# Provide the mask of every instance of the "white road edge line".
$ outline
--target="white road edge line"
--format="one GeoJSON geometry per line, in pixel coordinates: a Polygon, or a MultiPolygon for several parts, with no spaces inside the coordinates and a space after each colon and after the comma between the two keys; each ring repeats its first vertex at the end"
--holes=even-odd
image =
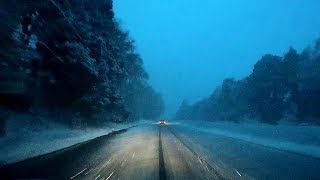
{"type": "Polygon", "coordinates": [[[112,176],[114,172],[112,172],[108,177],[106,180],[107,180],[112,176]]]}
{"type": "Polygon", "coordinates": [[[101,176],[99,175],[94,179],[96,180],[101,176]]]}
{"type": "Polygon", "coordinates": [[[69,178],[72,179],[76,177],[86,170],[88,168],[86,168],[84,169],[75,175],[69,178]]]}
{"type": "Polygon", "coordinates": [[[112,159],[112,158],[108,160],[106,164],[110,164],[109,163],[112,159]]]}
{"type": "Polygon", "coordinates": [[[122,168],[123,166],[127,160],[126,158],[125,160],[121,165],[122,168]]]}
{"type": "Polygon", "coordinates": [[[88,172],[85,173],[85,175],[89,174],[93,169],[92,167],[88,172]]]}
{"type": "Polygon", "coordinates": [[[237,169],[234,169],[239,176],[242,177],[242,176],[238,171],[237,169]]]}
{"type": "Polygon", "coordinates": [[[203,166],[203,165],[201,161],[200,157],[198,157],[198,159],[201,165],[203,166]]]}

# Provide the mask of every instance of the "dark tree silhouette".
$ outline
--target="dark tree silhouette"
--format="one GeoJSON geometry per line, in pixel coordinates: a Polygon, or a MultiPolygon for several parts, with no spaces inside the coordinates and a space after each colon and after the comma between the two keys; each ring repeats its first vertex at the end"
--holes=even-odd
{"type": "Polygon", "coordinates": [[[210,97],[187,106],[184,103],[176,113],[176,119],[191,119],[214,120],[226,120],[239,122],[244,119],[256,119],[265,123],[276,124],[282,119],[296,123],[310,122],[313,123],[320,123],[320,112],[319,110],[320,102],[320,42],[319,40],[299,54],[295,49],[291,48],[283,57],[271,55],[265,55],[256,63],[251,74],[247,77],[241,80],[237,81],[233,79],[225,79],[221,87],[217,88],[210,97]]]}
{"type": "MultiPolygon", "coordinates": [[[[160,116],[164,110],[162,98],[148,85],[148,76],[143,67],[143,61],[135,49],[134,41],[130,38],[129,33],[123,30],[114,17],[112,0],[37,0],[31,1],[13,0],[11,1],[1,1],[0,6],[1,21],[0,40],[1,45],[0,52],[1,63],[0,76],[0,105],[4,108],[14,111],[22,111],[36,115],[47,114],[51,116],[56,116],[59,121],[69,124],[79,123],[90,125],[99,125],[108,121],[121,122],[143,118],[160,116]],[[138,100],[142,95],[147,103],[138,100]]],[[[0,125],[4,124],[2,119],[0,125]]]]}

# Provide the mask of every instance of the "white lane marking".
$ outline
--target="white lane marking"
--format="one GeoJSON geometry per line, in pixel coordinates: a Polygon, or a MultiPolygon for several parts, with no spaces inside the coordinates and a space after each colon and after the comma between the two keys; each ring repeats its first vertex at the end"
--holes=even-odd
{"type": "Polygon", "coordinates": [[[242,176],[237,169],[234,169],[239,176],[242,177],[242,176]]]}
{"type": "Polygon", "coordinates": [[[205,161],[201,159],[202,160],[205,167],[208,171],[210,171],[207,165],[206,161],[205,161]]]}
{"type": "Polygon", "coordinates": [[[122,159],[121,160],[121,161],[125,159],[126,155],[127,154],[123,155],[122,159]]]}
{"type": "Polygon", "coordinates": [[[108,160],[106,164],[108,164],[112,159],[112,158],[108,160]]]}
{"type": "Polygon", "coordinates": [[[103,167],[104,168],[109,165],[110,160],[104,164],[103,167]]]}
{"type": "Polygon", "coordinates": [[[103,167],[102,167],[96,172],[98,173],[103,169],[105,168],[103,167]]]}
{"type": "Polygon", "coordinates": [[[205,168],[204,163],[203,165],[202,160],[199,156],[198,159],[202,167],[205,168]]]}
{"type": "Polygon", "coordinates": [[[112,172],[107,178],[106,180],[107,180],[112,176],[114,172],[112,172]]]}
{"type": "Polygon", "coordinates": [[[198,159],[201,165],[203,165],[201,160],[199,156],[198,159]]]}
{"type": "Polygon", "coordinates": [[[99,168],[98,167],[97,165],[94,169],[93,167],[93,171],[95,171],[99,168]]]}
{"type": "Polygon", "coordinates": [[[88,172],[85,173],[85,175],[89,174],[93,169],[92,167],[88,172]]]}
{"type": "Polygon", "coordinates": [[[86,170],[88,168],[86,168],[84,169],[75,175],[69,178],[72,179],[76,177],[86,170]]]}
{"type": "Polygon", "coordinates": [[[209,171],[210,171],[205,161],[203,160],[201,159],[203,158],[198,157],[198,159],[201,165],[207,169],[209,171]],[[205,162],[202,162],[203,161],[205,162]]]}
{"type": "Polygon", "coordinates": [[[109,165],[109,161],[110,163],[111,164],[110,160],[111,162],[111,159],[105,163],[97,172],[98,173],[107,166],[109,165]]]}
{"type": "Polygon", "coordinates": [[[126,158],[123,163],[122,162],[121,167],[123,167],[123,166],[127,160],[126,158]]]}
{"type": "Polygon", "coordinates": [[[133,159],[135,155],[135,153],[133,153],[132,158],[133,159]]]}
{"type": "Polygon", "coordinates": [[[112,159],[110,163],[110,164],[114,162],[115,159],[112,159]]]}
{"type": "Polygon", "coordinates": [[[99,175],[94,179],[96,180],[101,176],[99,175]]]}

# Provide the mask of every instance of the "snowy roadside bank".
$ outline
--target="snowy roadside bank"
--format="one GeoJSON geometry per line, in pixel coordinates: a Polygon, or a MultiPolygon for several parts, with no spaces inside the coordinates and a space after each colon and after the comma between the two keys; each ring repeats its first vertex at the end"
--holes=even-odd
{"type": "Polygon", "coordinates": [[[112,132],[131,127],[136,125],[140,122],[135,123],[119,124],[109,124],[102,128],[71,129],[65,126],[58,124],[50,124],[50,129],[33,129],[25,128],[17,133],[8,133],[7,137],[0,138],[0,165],[17,162],[23,160],[48,153],[68,147],[86,141],[108,134],[112,132]]]}
{"type": "Polygon", "coordinates": [[[320,127],[311,125],[290,125],[286,124],[272,125],[257,123],[243,123],[221,122],[192,121],[191,121],[183,121],[178,123],[180,125],[200,131],[228,137],[241,140],[260,145],[281,150],[288,151],[299,154],[304,155],[311,156],[316,158],[320,158],[320,127]]]}

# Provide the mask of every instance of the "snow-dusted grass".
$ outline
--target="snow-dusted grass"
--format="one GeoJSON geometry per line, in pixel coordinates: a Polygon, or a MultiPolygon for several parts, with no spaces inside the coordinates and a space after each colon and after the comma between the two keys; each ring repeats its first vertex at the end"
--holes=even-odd
{"type": "Polygon", "coordinates": [[[311,125],[292,125],[286,124],[272,125],[264,124],[253,122],[240,123],[224,122],[217,122],[195,121],[184,121],[186,122],[180,123],[180,125],[199,130],[205,132],[237,139],[243,140],[252,143],[288,151],[296,153],[315,157],[320,159],[320,127],[311,125]]]}
{"type": "Polygon", "coordinates": [[[60,124],[51,123],[47,124],[45,128],[41,125],[31,125],[27,120],[23,120],[26,122],[21,123],[26,127],[20,126],[20,128],[14,126],[15,122],[11,122],[9,125],[9,131],[7,136],[0,139],[0,164],[4,164],[11,163],[19,161],[40,155],[48,153],[64,148],[74,145],[78,143],[93,139],[97,137],[102,136],[114,131],[127,128],[136,124],[109,124],[102,128],[71,129],[67,127],[60,124]]]}

